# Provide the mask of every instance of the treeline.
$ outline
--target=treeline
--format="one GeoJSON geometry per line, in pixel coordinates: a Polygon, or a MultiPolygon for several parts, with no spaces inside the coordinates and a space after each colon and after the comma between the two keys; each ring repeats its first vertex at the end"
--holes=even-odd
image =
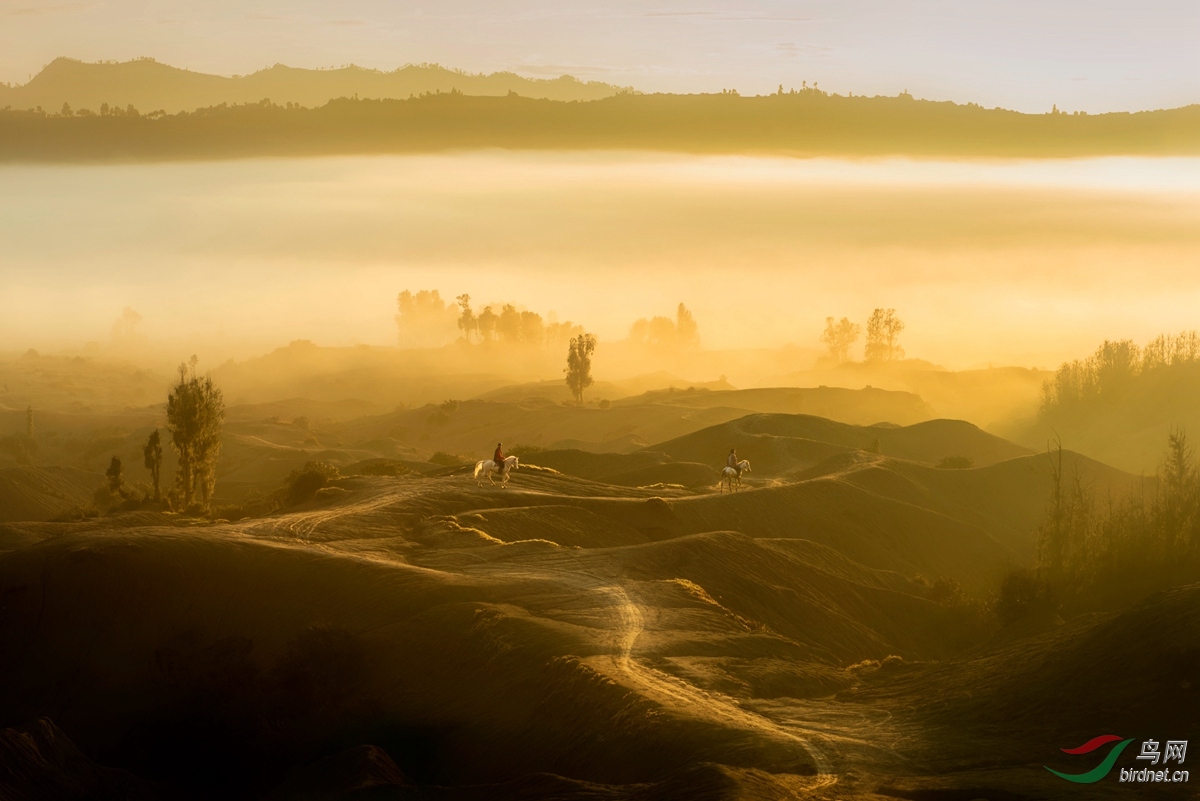
{"type": "Polygon", "coordinates": [[[1043,422],[1075,421],[1082,415],[1091,415],[1124,399],[1133,392],[1142,389],[1159,378],[1194,374],[1200,359],[1200,335],[1195,331],[1185,331],[1176,336],[1162,335],[1141,348],[1131,340],[1105,341],[1089,358],[1062,363],[1052,378],[1044,383],[1039,415],[1043,422]]]}
{"type": "Polygon", "coordinates": [[[415,293],[405,289],[397,297],[397,314],[394,319],[397,325],[400,346],[410,348],[443,346],[457,338],[468,344],[495,343],[536,347],[560,345],[583,333],[583,327],[569,321],[559,322],[528,310],[520,310],[513,304],[488,305],[476,313],[469,294],[458,295],[453,304],[445,301],[438,290],[421,290],[415,293]]]}
{"type": "Polygon", "coordinates": [[[272,104],[222,105],[179,114],[104,116],[77,110],[68,115],[16,110],[0,111],[0,161],[71,161],[422,152],[491,147],[518,149],[641,149],[704,153],[745,152],[799,154],[1051,157],[1117,155],[1192,155],[1200,153],[1200,106],[1150,112],[1091,115],[1061,113],[1031,114],[910,98],[841,96],[810,89],[764,96],[623,94],[589,102],[566,102],[518,97],[480,97],[451,92],[399,100],[337,99],[317,108],[272,104]]]}
{"type": "MultiPolygon", "coordinates": [[[[405,290],[397,295],[397,313],[395,317],[400,347],[429,348],[444,346],[456,340],[467,345],[486,345],[521,346],[531,348],[558,347],[585,334],[584,327],[571,321],[557,321],[552,314],[546,317],[530,310],[520,309],[512,303],[492,304],[476,309],[469,294],[461,294],[451,303],[442,297],[439,290],[405,290]]],[[[660,316],[637,319],[630,328],[629,341],[642,346],[672,348],[695,348],[699,346],[699,326],[690,310],[681,302],[676,308],[674,317],[660,316]]]]}

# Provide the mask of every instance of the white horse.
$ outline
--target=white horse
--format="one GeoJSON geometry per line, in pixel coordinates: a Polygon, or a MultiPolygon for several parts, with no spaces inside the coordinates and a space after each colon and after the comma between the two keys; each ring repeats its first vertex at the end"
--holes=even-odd
{"type": "Polygon", "coordinates": [[[518,456],[507,456],[500,465],[490,459],[481,461],[476,464],[474,472],[475,479],[480,486],[482,485],[482,477],[486,476],[492,484],[496,484],[492,475],[499,475],[503,486],[508,482],[510,472],[518,468],[518,456]]]}
{"type": "Polygon", "coordinates": [[[733,492],[740,488],[742,472],[751,472],[750,462],[744,459],[737,463],[736,467],[727,466],[722,469],[720,484],[719,484],[723,493],[728,486],[729,491],[733,492]]]}

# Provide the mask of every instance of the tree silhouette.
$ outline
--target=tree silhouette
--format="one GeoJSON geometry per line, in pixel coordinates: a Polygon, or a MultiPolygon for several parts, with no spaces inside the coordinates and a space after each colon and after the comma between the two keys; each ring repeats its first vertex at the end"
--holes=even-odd
{"type": "Polygon", "coordinates": [[[27,407],[26,414],[26,428],[25,433],[26,437],[32,439],[34,432],[34,412],[31,405],[27,407]]]}
{"type": "Polygon", "coordinates": [[[119,457],[114,455],[111,459],[110,464],[105,474],[108,481],[108,488],[111,494],[115,496],[124,496],[122,469],[122,463],[119,457]]]}
{"type": "Polygon", "coordinates": [[[495,337],[498,321],[498,317],[492,310],[491,306],[486,306],[478,316],[477,321],[477,328],[482,341],[492,341],[495,337]]]}
{"type": "Polygon", "coordinates": [[[868,361],[895,361],[904,357],[905,352],[898,342],[899,335],[904,329],[905,325],[896,315],[895,309],[876,308],[868,320],[864,357],[868,361]]]}
{"type": "Polygon", "coordinates": [[[478,330],[478,321],[470,305],[470,295],[465,293],[456,297],[456,300],[461,311],[458,321],[458,328],[462,330],[464,339],[469,343],[471,340],[471,333],[478,330]]]}
{"type": "Polygon", "coordinates": [[[570,340],[567,359],[566,382],[574,395],[576,402],[582,404],[584,391],[594,383],[591,373],[591,360],[597,344],[597,338],[593,334],[584,333],[570,340]]]}
{"type": "Polygon", "coordinates": [[[163,451],[159,431],[157,427],[149,436],[146,444],[143,449],[145,467],[151,474],[155,502],[160,501],[160,481],[163,451]]]}
{"type": "Polygon", "coordinates": [[[520,342],[522,331],[522,324],[521,315],[512,304],[505,304],[502,308],[496,326],[497,335],[501,339],[511,343],[520,342]]]}
{"type": "Polygon", "coordinates": [[[416,347],[430,347],[443,345],[452,338],[455,316],[454,306],[447,307],[438,290],[421,290],[414,294],[407,289],[397,295],[397,307],[398,313],[395,317],[401,346],[416,347]]]}
{"type": "Polygon", "coordinates": [[[849,350],[857,340],[861,330],[860,326],[852,322],[844,316],[839,322],[832,317],[827,317],[825,321],[826,325],[820,341],[828,347],[830,354],[838,364],[848,361],[849,356],[849,350]]]}
{"type": "Polygon", "coordinates": [[[177,489],[181,493],[185,511],[197,500],[204,509],[208,508],[215,483],[215,467],[221,448],[221,429],[225,412],[222,393],[214,384],[210,376],[198,377],[195,368],[198,361],[194,355],[189,363],[179,365],[178,382],[169,394],[167,408],[168,427],[172,434],[172,443],[179,457],[179,468],[176,478],[177,489]]]}
{"type": "Polygon", "coordinates": [[[676,321],[676,335],[680,344],[689,347],[697,347],[699,343],[698,326],[693,315],[682,302],[677,306],[676,321]]]}

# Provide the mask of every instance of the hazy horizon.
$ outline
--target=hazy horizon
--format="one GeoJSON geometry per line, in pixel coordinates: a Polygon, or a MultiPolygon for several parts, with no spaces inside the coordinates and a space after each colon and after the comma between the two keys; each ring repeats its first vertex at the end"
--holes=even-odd
{"type": "Polygon", "coordinates": [[[649,9],[633,3],[556,5],[531,0],[503,9],[462,0],[432,8],[358,0],[334,5],[313,0],[300,4],[261,0],[251,5],[211,3],[197,9],[180,0],[146,3],[117,0],[39,6],[10,3],[0,11],[0,81],[22,83],[60,55],[94,62],[149,56],[174,66],[225,75],[250,73],[276,63],[312,69],[350,64],[389,70],[408,64],[432,62],[473,72],[511,71],[532,77],[574,76],[652,91],[713,92],[732,87],[748,95],[815,81],[830,92],[893,95],[906,89],[917,96],[1040,112],[1058,108],[1094,112],[1178,107],[1199,101],[1194,78],[1200,69],[1195,41],[1200,9],[1174,2],[1085,4],[977,3],[968,8],[929,0],[897,6],[877,0],[855,0],[850,3],[706,0],[698,4],[669,0],[649,9]]]}

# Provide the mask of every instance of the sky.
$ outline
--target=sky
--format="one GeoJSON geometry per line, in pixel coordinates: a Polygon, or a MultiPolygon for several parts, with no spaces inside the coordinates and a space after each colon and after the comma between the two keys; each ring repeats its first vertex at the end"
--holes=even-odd
{"type": "Polygon", "coordinates": [[[313,68],[350,64],[389,70],[410,63],[433,62],[474,72],[511,71],[536,78],[565,74],[653,91],[706,92],[732,88],[749,95],[814,81],[829,92],[892,95],[906,89],[917,96],[1040,112],[1052,108],[1094,112],[1172,107],[1200,102],[1200,3],[1189,0],[681,0],[597,2],[573,0],[440,0],[436,3],[379,0],[0,0],[0,81],[22,83],[57,56],[92,61],[150,57],[179,67],[220,74],[244,74],[277,63],[313,68]]]}

